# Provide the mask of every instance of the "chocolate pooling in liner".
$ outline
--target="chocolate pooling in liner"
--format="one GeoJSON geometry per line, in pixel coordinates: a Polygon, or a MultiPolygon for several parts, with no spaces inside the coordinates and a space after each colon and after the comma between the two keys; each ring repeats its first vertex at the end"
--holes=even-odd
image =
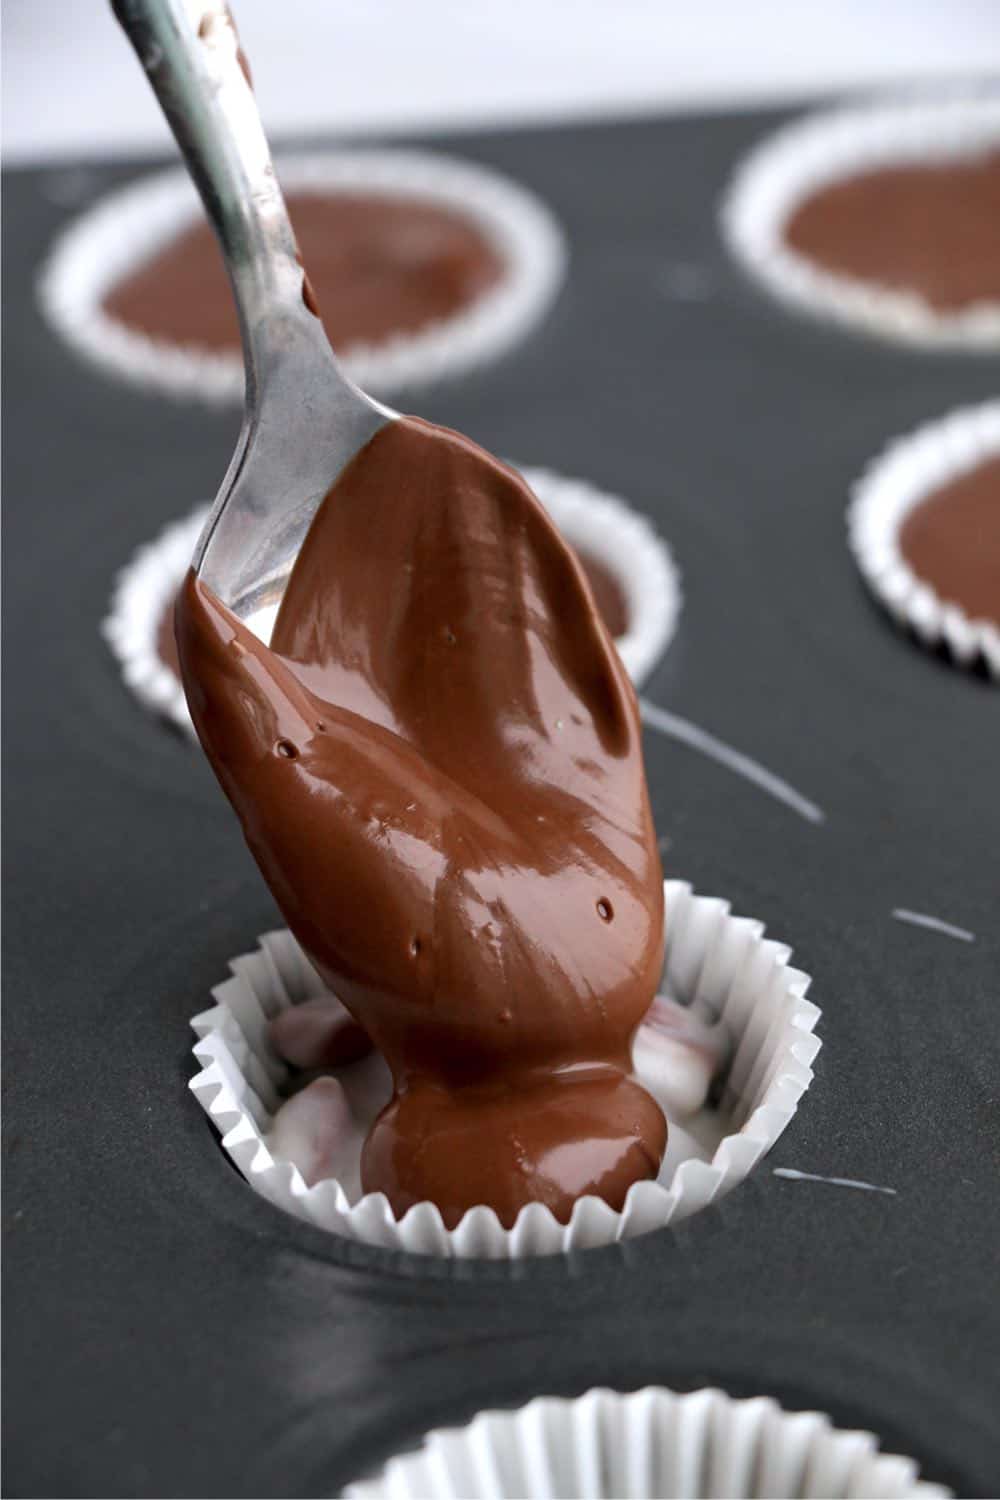
{"type": "Polygon", "coordinates": [[[1000,302],[1000,150],[965,160],[887,166],[843,177],[815,191],[794,210],[784,228],[783,237],[793,250],[830,272],[898,292],[910,292],[940,313],[951,313],[981,302],[1000,302]]]}
{"type": "Polygon", "coordinates": [[[899,550],[913,572],[933,588],[942,601],[959,605],[969,618],[987,620],[1000,627],[1000,456],[983,461],[935,490],[910,511],[899,530],[899,550]]]}
{"type": "Polygon", "coordinates": [[[625,635],[629,627],[629,611],[624,589],[619,579],[608,565],[591,554],[583,551],[578,551],[577,556],[586,576],[598,611],[612,637],[617,640],[625,635]]]}
{"type": "Polygon", "coordinates": [[[397,1216],[421,1200],[436,1203],[449,1228],[477,1203],[492,1207],[508,1228],[526,1203],[543,1202],[564,1222],[578,1197],[592,1192],[620,1210],[631,1183],[657,1175],[667,1126],[657,1103],[630,1078],[632,1035],[656,993],[663,955],[662,877],[646,789],[635,695],[576,559],[520,476],[454,433],[405,417],[387,424],[355,458],[322,503],[294,568],[267,648],[191,574],[177,602],[178,654],[195,727],[285,918],[325,981],[358,1020],[389,1063],[395,1093],[369,1134],[362,1157],[362,1187],[384,1192],[397,1216]]]}
{"type": "MultiPolygon", "coordinates": [[[[398,334],[411,334],[458,313],[497,284],[504,274],[503,258],[473,221],[457,211],[413,197],[328,189],[323,193],[289,193],[287,207],[328,336],[337,349],[381,343],[398,334]]],[[[106,314],[156,340],[210,350],[240,350],[238,320],[218,245],[208,223],[199,223],[181,233],[109,290],[102,303],[106,314]]]]}

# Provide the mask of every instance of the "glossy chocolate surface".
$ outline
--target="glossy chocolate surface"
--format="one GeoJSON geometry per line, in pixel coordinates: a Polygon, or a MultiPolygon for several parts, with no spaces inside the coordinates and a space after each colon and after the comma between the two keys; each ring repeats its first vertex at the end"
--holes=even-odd
{"type": "MultiPolygon", "coordinates": [[[[842,540],[845,485],[888,435],[996,394],[995,360],[939,357],[790,324],[718,249],[718,190],[755,142],[793,117],[790,110],[588,123],[464,136],[462,154],[529,184],[556,209],[573,242],[574,278],[562,317],[491,372],[428,399],[427,413],[506,451],[587,476],[634,497],[684,560],[689,606],[682,635],[649,684],[649,696],[767,762],[828,810],[825,825],[807,824],[710,760],[652,731],[645,733],[646,778],[672,873],[762,922],[813,978],[824,1044],[815,1082],[777,1148],[735,1193],[681,1225],[611,1249],[503,1265],[394,1254],[318,1230],[268,1204],[232,1169],[188,1088],[192,1016],[258,935],[283,924],[206,764],[134,708],[99,638],[111,578],[135,549],[203,492],[232,446],[232,414],[139,397],[87,373],[43,325],[35,292],[39,263],[74,211],[52,193],[56,165],[8,172],[5,298],[7,599],[6,888],[5,1099],[6,1489],[13,1495],[332,1496],[439,1427],[456,1427],[483,1410],[605,1386],[718,1386],[736,1396],[774,1395],[787,1409],[825,1411],[840,1428],[866,1428],[963,1497],[996,1494],[1000,1331],[995,1248],[1000,1239],[997,998],[996,850],[1000,841],[994,691],[904,648],[863,600],[842,540]],[[669,238],[688,262],[711,269],[715,296],[666,320],[658,269],[669,238]],[[968,944],[891,920],[895,905],[928,911],[976,932],[968,944]],[[774,1176],[776,1165],[892,1186],[896,1196],[774,1176]],[[615,388],[591,378],[598,329],[615,328],[615,388]]],[[[112,162],[87,166],[88,192],[100,196],[137,170],[112,162]]]]}
{"type": "Polygon", "coordinates": [[[982,301],[1000,301],[1000,151],[963,161],[886,167],[837,180],[806,198],[791,215],[783,233],[789,246],[826,270],[895,290],[911,292],[938,311],[951,312],[982,301]]]}
{"type": "Polygon", "coordinates": [[[932,586],[943,601],[958,604],[970,618],[989,620],[1000,627],[1000,456],[982,462],[935,491],[910,512],[900,530],[899,543],[901,553],[913,571],[932,586]]]}
{"type": "MultiPolygon", "coordinates": [[[[395,334],[412,333],[458,312],[495,285],[503,274],[503,259],[472,220],[455,211],[414,198],[330,191],[326,193],[288,193],[287,205],[324,324],[335,348],[383,342],[395,334]]],[[[214,350],[239,350],[240,342],[236,312],[217,243],[207,224],[200,222],[179,235],[109,291],[103,309],[118,320],[160,341],[214,350]]]]}
{"type": "Polygon", "coordinates": [[[451,1227],[475,1204],[489,1204],[509,1226],[523,1205],[539,1200],[565,1221],[577,1197],[592,1191],[619,1209],[632,1182],[656,1176],[667,1128],[657,1104],[629,1078],[631,1040],[656,991],[663,951],[662,876],[648,801],[634,693],[573,554],[520,477],[455,433],[404,417],[383,428],[347,469],[320,508],[288,583],[268,649],[190,575],[178,600],[177,627],[183,676],[196,729],[284,915],[319,971],[390,1063],[396,1092],[367,1139],[361,1168],[364,1188],[385,1191],[397,1215],[422,1199],[435,1202],[451,1227]]]}
{"type": "MultiPolygon", "coordinates": [[[[628,610],[624,590],[618,579],[609,567],[588,553],[577,551],[577,556],[589,583],[595,604],[607,628],[616,640],[624,635],[628,627],[628,610]]],[[[172,598],[164,609],[156,629],[155,650],[162,663],[179,678],[180,672],[174,625],[174,601],[172,598]]]]}

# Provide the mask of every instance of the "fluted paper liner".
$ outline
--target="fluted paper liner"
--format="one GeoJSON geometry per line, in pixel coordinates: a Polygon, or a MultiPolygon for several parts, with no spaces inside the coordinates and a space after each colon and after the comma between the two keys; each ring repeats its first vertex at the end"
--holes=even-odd
{"type": "Polygon", "coordinates": [[[418,1451],[392,1459],[375,1479],[348,1485],[343,1500],[519,1500],[652,1500],[656,1497],[697,1500],[701,1497],[726,1497],[730,1500],[919,1500],[951,1496],[951,1490],[919,1480],[917,1466],[911,1459],[880,1453],[877,1438],[867,1431],[839,1430],[819,1411],[788,1413],[767,1396],[737,1401],[718,1389],[703,1389],[681,1395],[665,1388],[648,1387],[628,1395],[595,1388],[575,1400],[541,1396],[515,1412],[482,1411],[466,1427],[431,1431],[418,1451]]]}
{"type": "MultiPolygon", "coordinates": [[[[397,1220],[383,1194],[360,1194],[359,1163],[363,1134],[389,1096],[388,1073],[378,1057],[340,1071],[360,1131],[342,1178],[307,1186],[294,1164],[273,1156],[266,1140],[288,1071],[267,1042],[267,1021],[285,1007],[324,992],[323,985],[288,931],[272,932],[261,938],[258,950],[231,961],[231,977],[213,990],[216,1006],[192,1019],[200,1071],[190,1086],[222,1134],[222,1145],[253,1188],[281,1208],[324,1229],[368,1244],[437,1256],[503,1258],[550,1254],[620,1241],[681,1220],[715,1201],[744,1179],[785,1129],[813,1078],[811,1066],[821,1045],[813,1030],[821,1012],[804,997],[811,979],[789,964],[790,949],[764,937],[760,922],[732,916],[726,901],[695,895],[685,882],[666,881],[665,991],[725,1028],[731,1049],[718,1110],[704,1110],[695,1125],[673,1121],[660,1179],[633,1184],[619,1213],[594,1196],[579,1198],[565,1226],[541,1203],[524,1207],[510,1231],[487,1206],[472,1207],[454,1230],[447,1230],[435,1205],[421,1202],[397,1220]]],[[[666,1080],[657,1073],[656,1049],[641,1049],[636,1056],[636,1078],[661,1100],[666,1080]]]]}
{"type": "Polygon", "coordinates": [[[975,466],[1000,454],[1000,399],[957,410],[893,442],[869,467],[855,486],[847,517],[849,545],[869,587],[899,623],[910,628],[919,641],[933,648],[943,643],[957,662],[970,667],[982,661],[994,680],[1000,681],[1000,630],[992,621],[971,619],[957,602],[942,599],[931,584],[914,573],[900,551],[899,532],[908,514],[928,496],[975,466]]]}
{"type": "Polygon", "coordinates": [[[881,167],[962,160],[1000,146],[1000,95],[994,92],[932,99],[919,97],[845,108],[805,117],[779,130],[757,147],[740,165],[730,185],[722,209],[722,228],[730,249],[746,270],[775,296],[798,309],[823,316],[885,338],[928,348],[986,350],[1000,348],[1000,303],[985,300],[956,311],[937,310],[915,293],[884,287],[828,270],[794,250],[785,240],[784,228],[794,210],[807,198],[836,181],[881,167]]]}
{"type": "MultiPolygon", "coordinates": [[[[644,681],[671,641],[682,604],[680,577],[668,547],[650,522],[624,501],[585,482],[541,469],[527,468],[520,471],[570,543],[606,565],[624,592],[628,618],[628,631],[615,642],[624,663],[637,687],[644,681]]],[[[202,505],[185,518],[170,524],[151,542],[143,545],[118,574],[102,632],[119,663],[125,683],[147,707],[189,733],[194,734],[183,689],[177,677],[157,653],[157,635],[163,614],[182,584],[209,508],[202,505]]]]}
{"type": "MultiPolygon", "coordinates": [[[[476,225],[500,254],[506,270],[500,281],[454,314],[420,330],[338,350],[344,370],[364,389],[384,396],[458,374],[497,357],[521,339],[546,312],[563,278],[566,256],[563,234],[549,211],[534,194],[490,169],[435,153],[402,150],[340,150],[276,157],[277,173],[286,192],[362,191],[421,199],[458,212],[476,225]]],[[[243,393],[243,361],[239,351],[207,350],[153,338],[109,315],[101,305],[108,291],[200,218],[202,212],[193,186],[183,168],[148,175],[108,195],[61,232],[38,281],[40,303],[51,323],[77,351],[108,372],[165,394],[220,404],[240,403],[243,393]]]]}

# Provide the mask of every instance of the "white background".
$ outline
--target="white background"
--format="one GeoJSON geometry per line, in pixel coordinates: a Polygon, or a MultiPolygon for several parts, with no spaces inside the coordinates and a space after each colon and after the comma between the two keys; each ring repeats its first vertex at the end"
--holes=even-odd
{"type": "MultiPolygon", "coordinates": [[[[769,101],[861,85],[1000,73],[1000,0],[233,0],[233,7],[252,66],[266,125],[272,134],[427,128],[710,107],[769,101]]],[[[136,154],[167,147],[168,137],[137,64],[112,17],[109,0],[4,0],[3,113],[5,155],[8,162],[101,154],[136,154]]]]}

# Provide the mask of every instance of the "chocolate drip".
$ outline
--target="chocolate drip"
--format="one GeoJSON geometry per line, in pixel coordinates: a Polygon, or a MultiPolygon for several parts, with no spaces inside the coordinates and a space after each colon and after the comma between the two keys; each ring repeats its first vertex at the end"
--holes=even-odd
{"type": "Polygon", "coordinates": [[[539,1200],[565,1221],[579,1195],[594,1192],[619,1209],[631,1183],[657,1174],[667,1127],[657,1103],[629,1078],[631,1040],[657,989],[663,946],[662,879],[645,782],[635,696],[575,558],[522,480],[461,436],[403,417],[383,428],[342,474],[315,519],[289,581],[268,649],[190,574],[178,600],[177,626],[183,678],[199,735],[288,923],[317,968],[388,1060],[396,1092],[370,1133],[361,1162],[364,1189],[384,1191],[397,1215],[422,1199],[435,1202],[450,1227],[474,1204],[489,1204],[509,1226],[523,1205],[539,1200]]]}

